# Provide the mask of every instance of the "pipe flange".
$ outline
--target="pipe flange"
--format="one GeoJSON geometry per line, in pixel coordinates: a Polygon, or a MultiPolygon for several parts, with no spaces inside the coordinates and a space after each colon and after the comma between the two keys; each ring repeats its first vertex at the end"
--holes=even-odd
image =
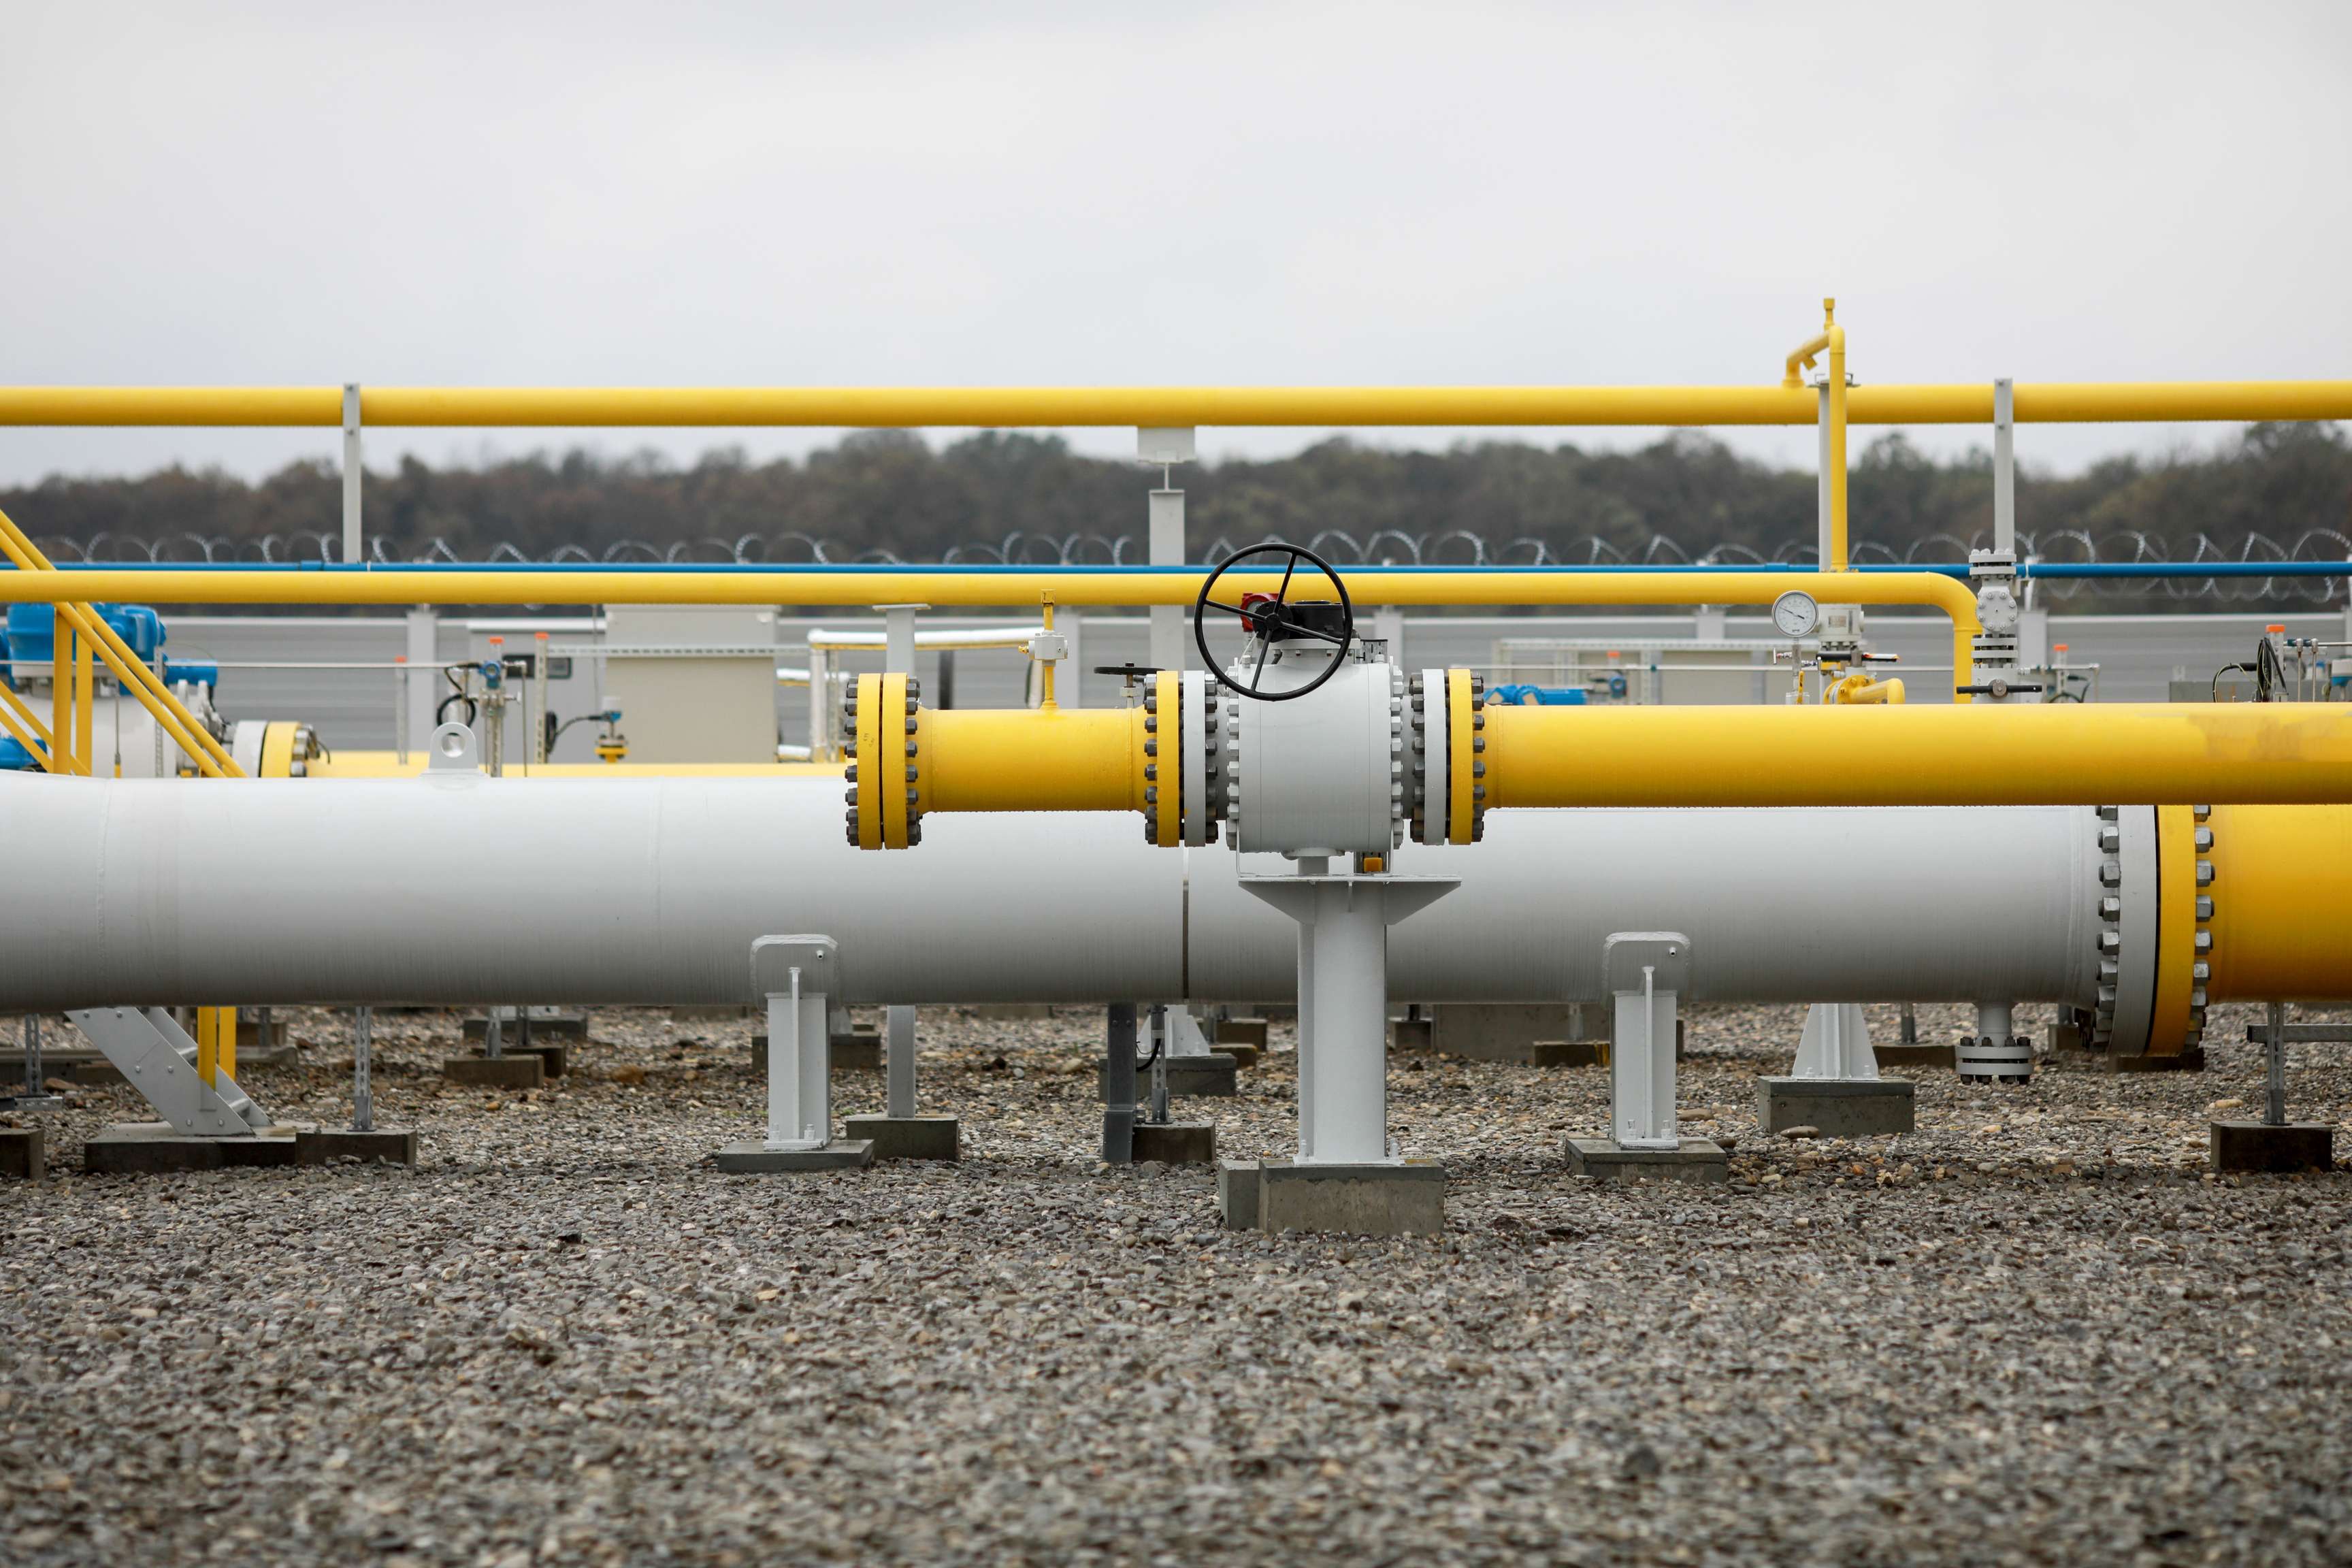
{"type": "Polygon", "coordinates": [[[2096,942],[2097,978],[2090,1046],[2105,1049],[2113,1037],[2121,964],[2121,922],[2123,870],[2117,824],[2120,807],[2103,805],[2095,808],[2101,853],[2096,868],[2097,886],[2095,894],[2098,917],[2096,942]],[[2109,848],[2109,834],[2116,833],[2116,844],[2109,848]]]}
{"type": "Polygon", "coordinates": [[[1484,782],[1488,768],[1483,754],[1486,749],[1485,708],[1486,697],[1484,677],[1473,674],[1469,678],[1473,760],[1471,768],[1472,817],[1471,843],[1483,842],[1489,789],[1484,782]]]}
{"type": "Polygon", "coordinates": [[[1410,800],[1408,742],[1407,682],[1401,666],[1390,665],[1391,689],[1389,702],[1389,791],[1391,823],[1390,846],[1391,852],[1405,842],[1412,815],[1410,800]]]}
{"type": "Polygon", "coordinates": [[[2211,805],[2192,805],[2197,856],[2192,896],[2195,922],[2192,951],[2190,1005],[2183,1051],[2200,1050],[2207,1020],[2208,996],[2213,939],[2211,925],[2215,907],[2214,837],[2210,824],[2211,805]]]}

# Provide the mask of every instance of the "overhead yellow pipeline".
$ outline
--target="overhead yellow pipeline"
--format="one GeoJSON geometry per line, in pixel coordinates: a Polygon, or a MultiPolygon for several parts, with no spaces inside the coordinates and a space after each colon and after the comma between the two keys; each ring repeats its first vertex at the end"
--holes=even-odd
{"type": "MultiPolygon", "coordinates": [[[[362,420],[368,426],[457,427],[721,427],[1409,426],[1802,426],[1817,422],[1816,396],[1787,386],[1265,386],[859,388],[792,387],[362,388],[362,420]]],[[[341,426],[341,387],[79,387],[0,386],[0,425],[40,426],[341,426]]],[[[2352,419],[2352,380],[2238,382],[2018,384],[2013,414],[2018,423],[2231,422],[2352,419]]],[[[1859,385],[1850,394],[1850,420],[1864,425],[1990,424],[1994,395],[1990,384],[1859,385]]]]}
{"type": "Polygon", "coordinates": [[[1144,810],[1145,711],[1139,707],[1117,709],[920,710],[915,737],[919,764],[919,807],[926,812],[1085,811],[1144,810]]]}
{"type": "Polygon", "coordinates": [[[2295,806],[2215,805],[2210,814],[2212,884],[2200,890],[2213,899],[2208,994],[2213,1000],[2272,1001],[2331,1000],[2352,995],[2352,805],[2295,806]]]}
{"type": "Polygon", "coordinates": [[[2328,803],[2352,802],[2352,713],[2329,705],[2050,705],[2008,707],[1878,706],[1544,708],[1500,706],[1486,709],[1487,806],[1845,806],[2210,802],[2328,803]]]}

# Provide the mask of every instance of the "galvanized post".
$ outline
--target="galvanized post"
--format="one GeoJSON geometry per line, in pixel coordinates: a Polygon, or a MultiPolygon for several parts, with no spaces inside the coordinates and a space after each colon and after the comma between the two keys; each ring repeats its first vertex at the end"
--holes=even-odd
{"type": "Polygon", "coordinates": [[[1136,1057],[1138,1010],[1133,1003],[1117,1003],[1108,1008],[1105,1074],[1105,1110],[1101,1156],[1106,1163],[1130,1164],[1136,1109],[1136,1057]]]}
{"type": "Polygon", "coordinates": [[[373,1009],[367,1005],[356,1009],[354,1017],[353,1106],[352,1131],[366,1133],[374,1130],[372,1091],[372,1051],[373,1009]]]}
{"type": "MultiPolygon", "coordinates": [[[[1184,492],[1171,485],[1172,466],[1195,459],[1195,431],[1190,427],[1145,427],[1138,429],[1138,462],[1162,468],[1162,485],[1150,493],[1148,507],[1147,555],[1152,566],[1182,565],[1187,556],[1184,492]]],[[[1179,605],[1154,605],[1150,610],[1150,664],[1160,669],[1183,669],[1190,666],[1185,611],[1179,605]]]]}
{"type": "Polygon", "coordinates": [[[361,395],[360,384],[345,384],[342,395],[342,560],[348,565],[363,562],[362,508],[362,473],[361,395]]]}
{"type": "Polygon", "coordinates": [[[916,1009],[911,1005],[893,1005],[887,1008],[886,1068],[887,1072],[887,1114],[894,1120],[913,1119],[917,1113],[916,1048],[916,1009]]]}
{"type": "Polygon", "coordinates": [[[1994,550],[2014,558],[2015,532],[2013,386],[2011,379],[2003,378],[1994,381],[1994,550]]]}
{"type": "Polygon", "coordinates": [[[1168,1010],[1164,1004],[1154,1004],[1150,1010],[1150,1057],[1151,1064],[1150,1121],[1156,1125],[1164,1125],[1170,1121],[1167,1063],[1170,1045],[1168,1010]]]}
{"type": "Polygon", "coordinates": [[[488,1059],[500,1059],[503,1056],[502,1026],[498,1007],[494,1005],[486,1007],[484,1036],[484,1055],[488,1059]]]}
{"type": "Polygon", "coordinates": [[[37,1014],[24,1015],[22,1026],[26,1080],[25,1099],[42,1099],[47,1097],[45,1069],[42,1057],[41,1019],[37,1014]]]}
{"type": "Polygon", "coordinates": [[[2265,1051],[2266,1066],[2264,1121],[2266,1125],[2276,1127],[2285,1125],[2285,1024],[2286,1009],[2284,1004],[2273,1002],[2267,1007],[2265,1051]]]}
{"type": "Polygon", "coordinates": [[[412,673],[406,655],[399,655],[394,658],[395,752],[398,763],[404,767],[408,763],[410,748],[409,696],[412,673]]]}

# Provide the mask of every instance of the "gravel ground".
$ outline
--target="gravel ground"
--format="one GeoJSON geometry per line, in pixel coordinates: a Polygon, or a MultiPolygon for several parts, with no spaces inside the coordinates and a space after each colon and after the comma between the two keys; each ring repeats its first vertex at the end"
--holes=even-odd
{"type": "MultiPolygon", "coordinates": [[[[441,1087],[455,1015],[379,1016],[379,1117],[424,1130],[425,1164],[0,1185],[0,1562],[532,1563],[976,1562],[2314,1563],[2352,1562],[2346,1175],[2217,1181],[2202,1173],[2208,1118],[2259,1113],[2261,1069],[2240,1010],[2218,1009],[2207,1073],[2121,1077],[2055,1064],[2026,1089],[1962,1090],[1947,1072],[1922,1075],[1917,1134],[1853,1142],[1758,1139],[1751,1079],[1787,1068],[1797,1009],[1709,1009],[1696,1013],[1681,1086],[1689,1122],[1736,1145],[1728,1187],[1605,1190],[1564,1174],[1559,1139],[1604,1125],[1605,1076],[1404,1057],[1393,1064],[1391,1124],[1409,1151],[1447,1161],[1452,1228],[1443,1239],[1387,1242],[1220,1232],[1205,1170],[1097,1165],[1096,1014],[1014,1021],[926,1012],[926,1108],[964,1117],[967,1163],[794,1179],[720,1177],[705,1157],[758,1127],[748,1024],[607,1013],[562,1087],[520,1096],[441,1087]]],[[[349,1037],[341,1019],[297,1016],[307,1066],[247,1075],[280,1120],[342,1121],[349,1037]]],[[[1278,1026],[1276,1051],[1214,1114],[1226,1153],[1286,1150],[1294,1080],[1278,1026]]],[[[61,1171],[97,1128],[140,1114],[125,1090],[81,1090],[42,1118],[61,1171]]],[[[2352,1106],[2346,1052],[2295,1054],[2293,1111],[2339,1121],[2352,1106]]],[[[879,1075],[841,1075],[838,1111],[879,1109],[879,1075]]],[[[1922,1037],[1951,1038],[1958,1010],[1922,1009],[1922,1037]]]]}

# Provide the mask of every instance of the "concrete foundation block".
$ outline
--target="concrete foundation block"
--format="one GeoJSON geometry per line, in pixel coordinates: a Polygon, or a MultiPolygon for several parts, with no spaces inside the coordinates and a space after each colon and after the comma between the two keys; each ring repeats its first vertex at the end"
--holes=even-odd
{"type": "Polygon", "coordinates": [[[1530,1058],[1530,1048],[1537,1040],[1586,1040],[1606,1032],[1604,1008],[1579,1004],[1444,1004],[1433,1006],[1429,1047],[1439,1052],[1472,1059],[1527,1063],[1530,1058]]]}
{"type": "Polygon", "coordinates": [[[2202,1072],[2206,1066],[2206,1056],[2201,1045],[2170,1056],[2144,1055],[2125,1056],[2108,1052],[2107,1058],[2109,1071],[2116,1073],[2167,1072],[2202,1072]]]}
{"type": "Polygon", "coordinates": [[[1598,1067],[1604,1068],[1609,1065],[1611,1042],[1605,1039],[1584,1040],[1535,1041],[1528,1047],[1528,1065],[1548,1068],[1570,1068],[1598,1067]]]}
{"type": "Polygon", "coordinates": [[[37,1128],[0,1128],[0,1177],[37,1181],[43,1180],[46,1172],[44,1131],[37,1128]]]}
{"type": "Polygon", "coordinates": [[[1266,1050],[1268,1026],[1265,1017],[1233,1017],[1217,1021],[1212,1044],[1221,1047],[1244,1046],[1260,1054],[1266,1050]]]}
{"type": "Polygon", "coordinates": [[[418,1163],[419,1135],[415,1130],[380,1129],[364,1131],[348,1129],[300,1130],[295,1134],[295,1164],[306,1166],[323,1165],[341,1159],[355,1159],[363,1163],[384,1163],[414,1166],[418,1163]]]}
{"type": "Polygon", "coordinates": [[[210,1138],[179,1134],[167,1123],[114,1124],[84,1144],[84,1171],[91,1174],[151,1174],[243,1166],[290,1166],[296,1163],[295,1130],[287,1128],[245,1137],[210,1138]]]}
{"type": "Polygon", "coordinates": [[[1728,1175],[1727,1155],[1720,1146],[1708,1140],[1685,1139],[1673,1150],[1623,1149],[1610,1139],[1570,1138],[1566,1141],[1566,1156],[1571,1173],[1623,1184],[1672,1181],[1703,1184],[1727,1182],[1728,1175]]]}
{"type": "MultiPolygon", "coordinates": [[[[874,1030],[857,1030],[846,1035],[834,1036],[829,1042],[829,1065],[833,1070],[881,1071],[885,1064],[885,1045],[881,1032],[874,1030]]],[[[764,1068],[767,1047],[765,1039],[755,1042],[756,1054],[764,1068]]]]}
{"type": "Polygon", "coordinates": [[[1909,1133],[1915,1130],[1916,1085],[1905,1079],[1886,1079],[1868,1080],[1787,1078],[1763,1078],[1758,1081],[1758,1114],[1762,1132],[1775,1136],[1792,1127],[1812,1125],[1822,1136],[1846,1138],[1909,1133]]]}
{"type": "MultiPolygon", "coordinates": [[[[1166,1058],[1167,1080],[1171,1097],[1230,1097],[1237,1094],[1236,1060],[1231,1054],[1218,1050],[1205,1057],[1166,1058]]],[[[1149,1101],[1152,1072],[1139,1060],[1136,1076],[1138,1101],[1149,1101]]],[[[1100,1092],[1107,1100],[1108,1094],[1108,1065],[1097,1064],[1100,1092]]]]}
{"type": "Polygon", "coordinates": [[[2291,1123],[2274,1126],[2257,1121],[2215,1121],[2210,1124],[2211,1163],[2215,1172],[2280,1173],[2333,1169],[2332,1125],[2291,1123]]]}
{"type": "Polygon", "coordinates": [[[520,1090],[541,1088],[545,1080],[545,1065],[539,1054],[508,1055],[498,1058],[458,1058],[445,1060],[443,1069],[446,1081],[460,1086],[520,1090]]]}
{"type": "Polygon", "coordinates": [[[502,1047],[509,1056],[530,1055],[538,1057],[541,1062],[543,1078],[563,1077],[568,1071],[568,1046],[558,1043],[542,1043],[535,1038],[529,1046],[520,1046],[509,1043],[502,1047]]]}
{"type": "Polygon", "coordinates": [[[1255,1068],[1265,1052],[1260,1047],[1244,1043],[1220,1042],[1216,1053],[1232,1057],[1237,1068],[1245,1070],[1255,1068]]]}
{"type": "Polygon", "coordinates": [[[1873,1045],[1873,1055],[1880,1068],[1955,1070],[1957,1059],[1957,1048],[1949,1044],[1873,1045]]]}
{"type": "Polygon", "coordinates": [[[1442,1234],[1444,1228],[1444,1172],[1442,1166],[1424,1161],[1374,1164],[1301,1164],[1287,1161],[1261,1161],[1258,1180],[1258,1228],[1273,1234],[1286,1230],[1322,1234],[1383,1236],[1442,1234]]]}
{"type": "MultiPolygon", "coordinates": [[[[528,1009],[534,1046],[542,1036],[572,1042],[584,1042],[589,1037],[589,1015],[585,1012],[535,1005],[528,1009]]],[[[476,1043],[485,1038],[487,1016],[470,1016],[462,1022],[462,1038],[476,1043]]],[[[515,1049],[518,1023],[512,1009],[500,1010],[503,1044],[507,1049],[515,1049]]],[[[740,1016],[746,1011],[740,1006],[712,1010],[726,1016],[740,1016]]],[[[682,1015],[674,1009],[671,1016],[675,1018],[682,1015]]]]}
{"type": "Polygon", "coordinates": [[[1215,1126],[1212,1123],[1158,1123],[1139,1122],[1132,1130],[1131,1158],[1138,1163],[1150,1161],[1167,1163],[1210,1163],[1215,1161],[1215,1126]]]}
{"type": "Polygon", "coordinates": [[[1257,1228],[1259,1214],[1259,1183],[1262,1163],[1252,1160],[1233,1160],[1219,1163],[1217,1206],[1225,1230],[1253,1230],[1257,1228]]]}
{"type": "Polygon", "coordinates": [[[1423,1018],[1399,1018],[1391,1021],[1390,1038],[1391,1050],[1400,1053],[1425,1053],[1432,1050],[1433,1026],[1431,1020],[1423,1018]]]}
{"type": "Polygon", "coordinates": [[[869,1140],[841,1140],[814,1150],[771,1150],[761,1141],[755,1140],[726,1146],[716,1154],[716,1163],[721,1173],[762,1174],[835,1171],[864,1168],[872,1163],[875,1148],[869,1140]]]}
{"type": "Polygon", "coordinates": [[[953,1117],[892,1118],[885,1115],[858,1115],[845,1118],[845,1132],[846,1140],[871,1142],[875,1160],[920,1160],[951,1162],[960,1161],[960,1120],[953,1117]]]}

